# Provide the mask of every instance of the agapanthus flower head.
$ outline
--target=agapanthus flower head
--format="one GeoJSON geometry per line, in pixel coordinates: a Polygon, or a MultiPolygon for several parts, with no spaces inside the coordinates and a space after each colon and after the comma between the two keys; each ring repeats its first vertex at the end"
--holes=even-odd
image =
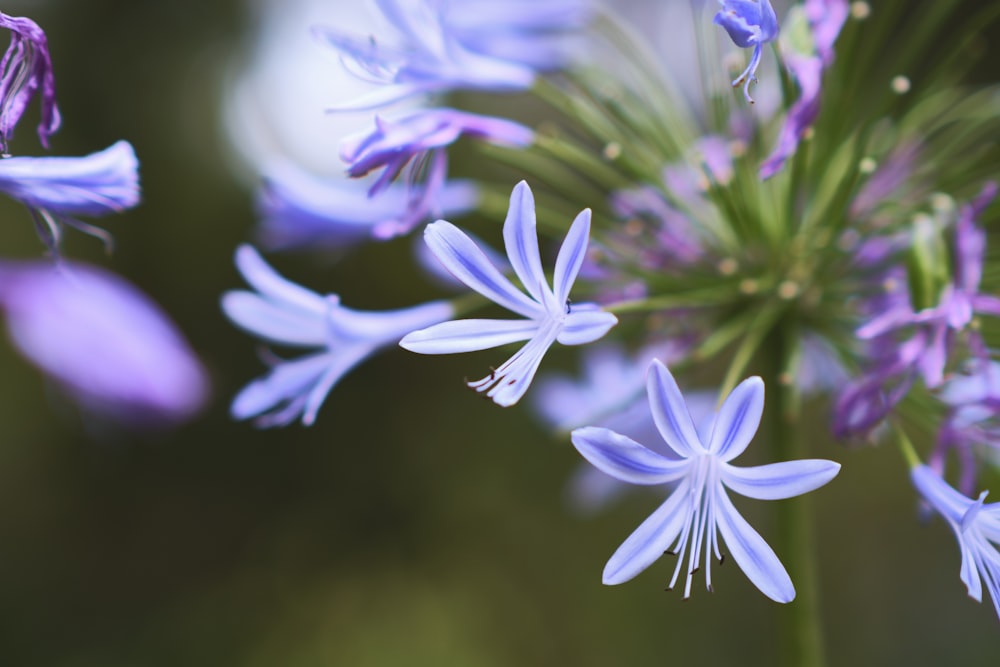
{"type": "Polygon", "coordinates": [[[340,249],[367,239],[383,239],[405,233],[434,216],[460,215],[474,208],[479,199],[479,188],[470,181],[446,181],[436,191],[433,198],[424,197],[425,186],[419,183],[393,184],[373,198],[356,183],[338,179],[322,178],[290,165],[270,168],[259,193],[257,205],[260,217],[258,233],[261,244],[267,249],[278,250],[317,248],[340,249]]]}
{"type": "Polygon", "coordinates": [[[732,83],[733,87],[743,85],[744,97],[750,103],[754,103],[748,91],[750,83],[756,81],[755,74],[760,62],[763,45],[775,39],[778,35],[779,30],[777,18],[769,0],[719,0],[722,7],[714,17],[713,22],[725,29],[734,43],[741,48],[754,47],[750,62],[747,67],[732,83]]]}
{"type": "Polygon", "coordinates": [[[103,269],[67,261],[56,265],[42,261],[27,263],[0,263],[0,309],[5,315],[8,330],[16,348],[86,408],[122,422],[139,425],[161,425],[180,422],[193,416],[204,404],[208,396],[207,374],[181,333],[160,308],[133,285],[103,269]]]}
{"type": "Polygon", "coordinates": [[[555,53],[545,56],[546,50],[551,48],[550,32],[557,28],[556,19],[568,16],[560,12],[549,14],[542,3],[519,2],[518,12],[498,0],[477,0],[473,3],[452,3],[433,0],[377,0],[381,12],[397,31],[403,42],[399,48],[388,47],[373,39],[343,33],[327,27],[317,28],[317,34],[335,48],[366,77],[385,84],[383,88],[341,107],[345,109],[377,108],[414,95],[468,89],[508,92],[528,89],[534,82],[537,70],[554,63],[555,53]]]}
{"type": "Polygon", "coordinates": [[[969,596],[978,602],[982,602],[983,582],[988,590],[998,617],[1000,619],[1000,503],[984,503],[988,492],[984,491],[974,501],[954,489],[935,472],[925,465],[916,465],[911,470],[911,480],[925,501],[946,520],[959,542],[962,562],[960,572],[961,581],[966,585],[969,596]]]}
{"type": "Polygon", "coordinates": [[[40,121],[36,132],[43,147],[49,148],[49,137],[58,130],[61,120],[55,97],[55,83],[50,54],[45,33],[33,20],[25,17],[12,17],[0,12],[0,27],[9,30],[11,34],[11,42],[0,63],[0,149],[5,153],[16,126],[27,107],[36,95],[40,95],[40,121]]]}
{"type": "Polygon", "coordinates": [[[480,319],[453,320],[410,333],[399,342],[403,348],[423,354],[445,354],[482,350],[524,340],[528,341],[517,353],[481,380],[467,384],[503,407],[515,404],[526,392],[548,348],[557,341],[565,345],[580,345],[600,339],[618,320],[592,303],[569,304],[569,294],[583,261],[589,238],[591,210],[583,210],[573,222],[557,256],[552,288],[548,283],[542,268],[537,236],[533,194],[524,181],[514,187],[504,227],[504,240],[511,266],[527,292],[520,291],[491,263],[481,249],[463,232],[447,221],[439,220],[425,228],[425,240],[438,259],[456,278],[487,298],[524,318],[516,320],[480,319]]]}
{"type": "Polygon", "coordinates": [[[137,158],[131,144],[125,141],[119,141],[106,149],[83,157],[10,157],[0,159],[0,191],[25,205],[32,211],[40,234],[51,250],[57,248],[61,235],[61,225],[66,224],[109,241],[109,237],[101,230],[77,220],[77,216],[97,217],[124,211],[137,205],[140,199],[140,193],[137,158]]]}
{"type": "Polygon", "coordinates": [[[667,458],[625,436],[603,427],[586,427],[573,431],[572,443],[589,462],[608,474],[631,484],[650,485],[677,483],[664,503],[626,539],[604,567],[604,584],[620,584],[633,578],[667,552],[679,557],[669,588],[674,587],[682,570],[686,570],[684,597],[690,596],[692,577],[704,557],[706,587],[711,590],[711,559],[722,559],[721,542],[725,543],[737,564],[760,591],[777,602],[790,602],[795,596],[794,586],[775,553],[734,507],[725,489],[753,498],[771,500],[795,497],[826,484],[840,471],[838,462],[814,459],[783,462],[741,469],[729,463],[746,449],[759,427],[764,401],[764,384],[758,376],[745,380],[726,397],[709,428],[703,430],[707,437],[700,435],[682,395],[669,369],[656,359],[649,367],[647,390],[650,410],[660,435],[677,458],[667,458]]]}
{"type": "Polygon", "coordinates": [[[299,417],[304,425],[311,425],[328,394],[344,375],[380,348],[396,343],[406,332],[444,320],[453,315],[453,307],[443,300],[392,311],[360,311],[344,307],[335,293],[324,296],[288,281],[273,270],[252,247],[243,245],[236,252],[236,264],[244,278],[256,291],[231,291],[223,296],[222,307],[227,317],[244,330],[270,343],[288,347],[310,349],[311,353],[293,360],[274,359],[270,373],[246,386],[233,400],[230,413],[238,420],[256,418],[256,424],[263,427],[285,425],[299,417]]]}

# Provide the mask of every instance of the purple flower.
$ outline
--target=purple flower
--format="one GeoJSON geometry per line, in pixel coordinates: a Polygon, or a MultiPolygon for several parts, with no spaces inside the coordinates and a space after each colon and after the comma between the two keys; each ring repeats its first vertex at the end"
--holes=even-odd
{"type": "Polygon", "coordinates": [[[135,287],[114,274],[95,267],[69,262],[53,265],[47,262],[17,263],[0,263],[0,305],[6,316],[9,333],[17,349],[87,408],[127,423],[158,425],[177,422],[190,418],[202,407],[209,393],[205,371],[179,331],[157,305],[135,287]]]}
{"type": "MultiPolygon", "coordinates": [[[[916,327],[911,343],[921,349],[908,356],[918,367],[926,385],[932,389],[942,383],[949,353],[954,345],[955,333],[967,328],[976,312],[1000,317],[1000,298],[979,292],[985,248],[985,232],[975,222],[997,193],[997,185],[991,182],[986,185],[974,201],[961,207],[955,229],[954,278],[944,289],[937,306],[914,313],[908,301],[888,309],[857,330],[857,336],[864,340],[872,339],[903,328],[916,327]]],[[[975,339],[974,348],[982,349],[978,332],[973,331],[968,334],[975,339]]]]}
{"type": "Polygon", "coordinates": [[[332,28],[317,28],[316,33],[341,53],[367,77],[386,84],[384,88],[344,106],[350,109],[377,108],[414,95],[463,89],[506,92],[524,90],[533,84],[537,70],[558,66],[564,60],[554,36],[578,23],[584,3],[561,0],[550,2],[507,1],[495,0],[469,0],[451,3],[428,0],[378,0],[379,9],[400,35],[403,43],[400,48],[387,47],[370,38],[342,33],[332,28]]]}
{"type": "Polygon", "coordinates": [[[760,62],[763,44],[774,40],[778,35],[779,30],[776,15],[768,0],[719,0],[723,8],[714,15],[713,22],[725,29],[734,43],[741,48],[754,47],[750,62],[745,70],[732,82],[732,86],[736,87],[742,84],[745,98],[750,104],[754,102],[749,93],[749,84],[756,81],[755,74],[760,62]]]}
{"type": "Polygon", "coordinates": [[[786,65],[800,89],[800,96],[790,109],[780,132],[777,145],[772,153],[760,167],[760,179],[767,179],[779,172],[788,158],[794,155],[799,143],[815,121],[820,110],[821,81],[823,72],[834,60],[833,46],[848,15],[848,0],[807,0],[803,8],[813,40],[814,53],[789,52],[785,57],[786,65]]]}
{"type": "Polygon", "coordinates": [[[976,458],[973,451],[974,447],[991,447],[995,451],[1000,451],[1000,363],[973,358],[967,363],[970,372],[955,376],[944,385],[937,398],[950,407],[939,429],[935,449],[930,459],[930,466],[943,471],[946,455],[953,450],[957,453],[960,469],[958,488],[962,493],[971,494],[976,477],[976,458]]]}
{"type": "Polygon", "coordinates": [[[489,261],[481,249],[463,232],[447,221],[441,220],[426,226],[425,240],[438,259],[456,278],[492,301],[523,317],[519,320],[474,319],[449,321],[410,333],[399,342],[403,348],[423,354],[445,354],[487,349],[519,341],[528,341],[517,353],[483,379],[467,384],[505,408],[516,403],[527,390],[548,348],[557,340],[564,345],[581,345],[600,339],[618,320],[592,303],[569,304],[568,297],[586,253],[590,227],[590,209],[583,210],[575,219],[557,256],[552,289],[548,284],[542,268],[537,238],[533,195],[523,180],[514,188],[504,228],[505,245],[510,263],[528,294],[521,292],[489,261]]]}
{"type": "Polygon", "coordinates": [[[405,233],[429,218],[462,214],[474,208],[479,198],[478,188],[469,181],[445,181],[436,191],[433,198],[426,198],[424,185],[416,184],[393,184],[373,198],[357,183],[333,179],[323,179],[290,165],[271,169],[258,196],[258,210],[261,218],[258,230],[260,240],[265,247],[276,250],[303,249],[317,246],[340,248],[370,238],[383,239],[405,233]]]}
{"type": "Polygon", "coordinates": [[[119,141],[105,150],[82,157],[11,157],[0,159],[0,191],[28,207],[35,217],[40,233],[50,248],[58,247],[63,223],[108,240],[103,231],[76,220],[74,216],[101,216],[122,211],[137,205],[140,199],[137,158],[131,145],[125,141],[119,141]]]}
{"type": "Polygon", "coordinates": [[[58,130],[61,120],[55,98],[55,83],[46,36],[40,27],[29,18],[9,16],[0,12],[0,27],[11,31],[11,42],[0,63],[0,148],[5,153],[16,126],[27,107],[35,96],[40,93],[40,122],[37,128],[38,137],[43,147],[49,148],[49,137],[58,130]]]}
{"type": "Polygon", "coordinates": [[[389,120],[376,117],[374,130],[346,138],[342,144],[341,157],[349,166],[348,175],[358,178],[380,168],[384,170],[369,192],[373,196],[387,187],[413,159],[447,147],[463,135],[493,143],[517,147],[528,146],[535,136],[532,130],[518,123],[500,118],[478,115],[446,108],[422,109],[397,119],[389,120]]]}
{"type": "Polygon", "coordinates": [[[679,557],[669,588],[673,588],[682,570],[687,573],[683,597],[690,596],[692,577],[704,557],[707,589],[711,590],[711,560],[713,555],[722,562],[721,542],[725,542],[735,561],[759,590],[774,601],[786,603],[795,598],[794,585],[774,552],[734,507],[725,489],[753,498],[771,500],[797,496],[826,484],[839,472],[840,464],[825,460],[799,460],[746,468],[735,467],[729,463],[747,448],[759,425],[764,403],[764,385],[760,378],[750,377],[735,388],[723,402],[706,437],[698,433],[687,406],[671,373],[661,362],[654,360],[648,371],[647,388],[650,410],[660,435],[677,458],[667,458],[625,436],[605,428],[587,427],[573,431],[572,443],[592,465],[625,482],[642,485],[677,483],[664,503],[630,535],[609,560],[603,572],[603,583],[611,585],[629,581],[667,552],[679,557]]]}
{"type": "Polygon", "coordinates": [[[268,374],[245,387],[235,398],[231,407],[232,417],[242,420],[256,417],[255,423],[262,427],[286,425],[300,416],[304,425],[311,425],[330,391],[343,376],[378,349],[396,343],[406,332],[441,321],[453,315],[453,306],[440,300],[409,308],[379,312],[359,311],[342,306],[336,294],[322,296],[288,281],[275,272],[252,247],[244,245],[236,251],[236,264],[244,278],[256,291],[232,291],[223,295],[222,308],[231,321],[253,335],[275,344],[314,351],[294,360],[275,359],[268,374]]]}
{"type": "Polygon", "coordinates": [[[911,469],[911,480],[925,501],[946,520],[958,540],[962,559],[960,578],[967,588],[968,596],[981,603],[984,580],[998,617],[1000,618],[1000,519],[1000,503],[984,504],[988,491],[983,491],[976,500],[968,498],[951,487],[940,476],[924,465],[917,465],[911,469]]]}

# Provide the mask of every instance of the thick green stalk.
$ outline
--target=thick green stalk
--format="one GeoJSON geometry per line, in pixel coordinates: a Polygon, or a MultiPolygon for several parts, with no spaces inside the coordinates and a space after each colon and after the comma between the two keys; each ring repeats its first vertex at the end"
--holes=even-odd
{"type": "MultiPolygon", "coordinates": [[[[820,607],[817,562],[810,498],[806,495],[773,503],[776,510],[776,552],[785,565],[796,588],[796,599],[779,609],[779,629],[783,663],[789,667],[822,667],[826,664],[820,607]]],[[[774,459],[780,461],[808,458],[797,413],[796,388],[789,380],[789,362],[792,357],[793,340],[788,329],[779,325],[765,343],[765,349],[770,362],[765,380],[768,394],[765,404],[765,417],[774,459]]]]}

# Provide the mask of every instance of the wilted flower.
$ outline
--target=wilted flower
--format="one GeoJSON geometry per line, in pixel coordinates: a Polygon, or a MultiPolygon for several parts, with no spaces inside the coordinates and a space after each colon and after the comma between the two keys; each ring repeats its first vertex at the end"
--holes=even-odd
{"type": "Polygon", "coordinates": [[[47,40],[44,32],[33,20],[23,17],[13,17],[0,12],[0,27],[11,31],[11,42],[0,63],[0,148],[5,153],[16,126],[27,107],[35,96],[40,94],[40,121],[37,129],[39,140],[48,149],[50,136],[58,130],[61,120],[55,97],[55,83],[47,40]]]}

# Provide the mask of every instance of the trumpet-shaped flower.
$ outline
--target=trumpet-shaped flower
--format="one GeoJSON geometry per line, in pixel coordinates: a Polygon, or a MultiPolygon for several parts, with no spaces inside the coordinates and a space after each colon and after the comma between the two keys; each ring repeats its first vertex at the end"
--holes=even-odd
{"type": "Polygon", "coordinates": [[[960,579],[966,585],[969,596],[982,603],[983,580],[990,594],[997,614],[1000,619],[1000,525],[1000,503],[984,504],[988,491],[983,491],[975,501],[958,492],[927,466],[917,465],[911,469],[911,480],[926,502],[948,522],[959,543],[962,561],[960,579]]]}
{"type": "Polygon", "coordinates": [[[51,262],[0,263],[0,308],[5,313],[11,338],[24,355],[60,385],[85,408],[128,424],[157,426],[184,421],[195,414],[208,398],[208,375],[178,329],[155,303],[124,279],[98,268],[66,261],[54,266],[51,262]]]}
{"type": "Polygon", "coordinates": [[[358,311],[342,306],[338,295],[323,296],[290,282],[275,272],[251,246],[241,246],[236,252],[236,264],[244,278],[257,292],[233,291],[223,295],[222,306],[225,313],[236,325],[269,342],[291,347],[315,349],[312,354],[290,361],[276,360],[266,376],[251,383],[236,396],[231,407],[233,417],[240,420],[256,417],[258,426],[284,426],[301,415],[303,424],[311,425],[331,389],[349,371],[380,348],[397,342],[406,332],[441,321],[453,315],[452,305],[442,301],[428,303],[410,308],[381,312],[358,311]]]}
{"type": "Polygon", "coordinates": [[[458,279],[477,292],[524,318],[520,320],[472,319],[445,322],[408,334],[399,343],[405,349],[424,354],[444,354],[481,350],[523,340],[529,341],[506,362],[482,379],[467,384],[503,407],[513,405],[524,395],[549,347],[556,341],[566,345],[580,345],[598,340],[617,322],[617,318],[591,303],[569,304],[569,293],[583,262],[589,238],[591,210],[583,210],[573,222],[556,259],[553,286],[549,287],[542,268],[537,238],[533,194],[523,180],[514,188],[503,231],[508,259],[528,294],[521,292],[491,263],[484,252],[463,232],[447,221],[440,220],[426,227],[425,240],[439,261],[458,279]]]}
{"type": "Polygon", "coordinates": [[[715,15],[713,22],[725,29],[734,43],[741,48],[754,47],[750,62],[747,67],[732,83],[733,87],[743,85],[744,96],[751,105],[753,101],[749,94],[749,85],[756,80],[755,74],[761,59],[763,44],[775,40],[779,31],[777,18],[769,0],[720,0],[722,7],[715,15]]]}
{"type": "Polygon", "coordinates": [[[745,468],[737,467],[729,463],[746,449],[759,425],[764,403],[764,384],[758,376],[747,379],[734,389],[724,401],[704,439],[699,435],[684,399],[670,371],[660,361],[654,360],[647,375],[647,391],[650,409],[659,434],[677,458],[667,458],[625,436],[605,428],[587,427],[573,431],[572,442],[586,459],[606,473],[626,482],[642,485],[677,483],[665,502],[624,541],[605,566],[603,577],[604,584],[620,584],[633,578],[666,552],[679,556],[669,587],[675,586],[683,568],[687,572],[684,596],[689,597],[693,575],[703,557],[707,588],[711,590],[711,557],[722,559],[720,538],[751,582],[768,597],[783,604],[795,598],[795,589],[783,565],[761,536],[742,517],[732,503],[726,489],[751,498],[773,500],[797,496],[826,484],[839,472],[839,463],[817,459],[792,461],[745,468]]]}
{"type": "Polygon", "coordinates": [[[25,17],[12,17],[0,12],[0,27],[11,31],[11,42],[0,63],[0,148],[5,152],[18,122],[35,95],[40,94],[40,120],[37,131],[41,144],[48,149],[48,138],[59,129],[61,121],[55,98],[55,83],[47,40],[45,33],[33,20],[25,17]]]}
{"type": "Polygon", "coordinates": [[[101,230],[76,220],[75,216],[101,216],[122,211],[139,204],[140,194],[137,158],[131,145],[125,141],[119,141],[106,149],[83,157],[11,157],[0,159],[0,191],[28,207],[35,218],[39,231],[48,246],[55,248],[59,242],[63,223],[103,238],[106,234],[101,230]]]}

